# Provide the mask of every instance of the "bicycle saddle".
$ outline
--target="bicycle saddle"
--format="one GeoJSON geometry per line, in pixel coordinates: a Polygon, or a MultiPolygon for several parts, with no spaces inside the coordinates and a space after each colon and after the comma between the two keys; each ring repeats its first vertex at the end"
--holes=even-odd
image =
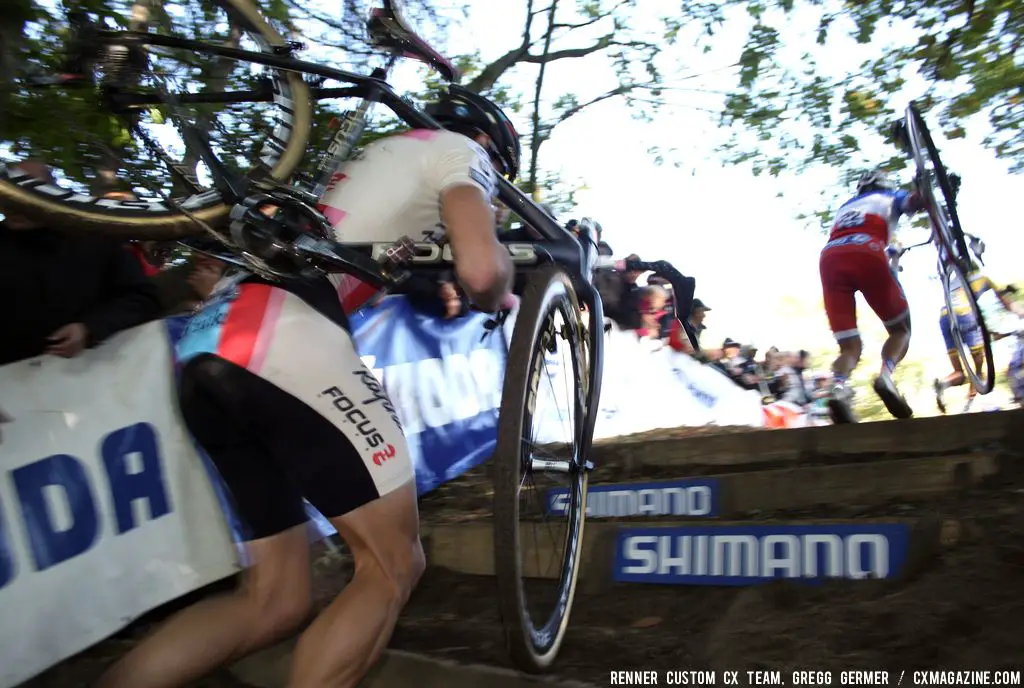
{"type": "Polygon", "coordinates": [[[367,28],[372,43],[379,48],[400,53],[404,56],[419,60],[428,64],[438,71],[446,81],[457,83],[461,77],[459,70],[446,58],[433,49],[428,43],[407,26],[393,0],[384,0],[383,7],[374,8],[368,21],[367,28]]]}

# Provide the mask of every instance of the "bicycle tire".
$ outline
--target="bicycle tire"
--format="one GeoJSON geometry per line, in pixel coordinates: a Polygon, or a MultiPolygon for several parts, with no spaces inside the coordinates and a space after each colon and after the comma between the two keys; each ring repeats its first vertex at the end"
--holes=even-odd
{"type": "Polygon", "coordinates": [[[959,328],[958,319],[953,302],[953,290],[950,286],[950,277],[944,274],[940,265],[940,278],[943,282],[947,312],[949,316],[950,328],[963,369],[972,387],[981,395],[988,394],[994,388],[995,376],[994,360],[991,343],[991,336],[976,297],[961,267],[955,262],[951,262],[946,265],[962,286],[962,291],[970,307],[971,313],[981,332],[983,348],[983,357],[982,366],[985,370],[985,378],[981,379],[979,372],[974,369],[975,364],[970,347],[965,342],[959,328]]]}
{"type": "Polygon", "coordinates": [[[564,311],[574,314],[569,341],[573,354],[573,373],[578,387],[574,412],[578,417],[590,412],[586,405],[588,372],[583,350],[584,340],[578,300],[569,276],[558,266],[548,266],[537,271],[527,285],[522,298],[509,350],[504,383],[496,449],[492,460],[494,536],[494,558],[500,610],[508,649],[515,666],[528,673],[543,673],[551,666],[565,637],[577,584],[584,527],[588,477],[584,457],[577,455],[586,423],[577,422],[573,462],[577,465],[569,491],[567,544],[558,581],[558,596],[554,611],[542,628],[537,629],[529,617],[523,588],[522,541],[519,525],[519,489],[522,482],[522,467],[528,454],[522,431],[532,413],[529,407],[531,393],[535,404],[539,374],[545,360],[544,347],[539,345],[544,323],[560,302],[564,311]]]}
{"type": "MultiPolygon", "coordinates": [[[[969,260],[969,251],[957,211],[955,199],[946,169],[942,163],[929,130],[915,104],[911,102],[907,109],[907,117],[913,122],[913,129],[910,134],[910,141],[913,149],[917,144],[913,132],[919,133],[925,145],[925,150],[934,167],[936,179],[943,195],[950,220],[950,237],[953,241],[962,261],[969,260]]],[[[916,151],[919,157],[921,151],[916,151]]]]}
{"type": "MultiPolygon", "coordinates": [[[[32,218],[51,227],[108,234],[139,240],[172,239],[204,233],[188,215],[163,203],[150,202],[145,210],[139,202],[126,201],[122,202],[105,201],[103,206],[97,206],[98,199],[28,179],[12,182],[0,174],[0,207],[32,218]]],[[[260,160],[248,173],[260,167],[264,174],[277,181],[286,181],[301,161],[306,150],[312,122],[312,105],[308,88],[300,73],[274,70],[271,75],[279,115],[273,132],[264,144],[260,160]]],[[[263,50],[287,43],[261,15],[251,0],[214,0],[254,39],[263,44],[263,50]]],[[[183,200],[181,205],[199,220],[214,226],[221,224],[227,219],[230,208],[216,191],[210,190],[183,200]]],[[[4,164],[0,163],[0,173],[4,172],[4,164]]]]}

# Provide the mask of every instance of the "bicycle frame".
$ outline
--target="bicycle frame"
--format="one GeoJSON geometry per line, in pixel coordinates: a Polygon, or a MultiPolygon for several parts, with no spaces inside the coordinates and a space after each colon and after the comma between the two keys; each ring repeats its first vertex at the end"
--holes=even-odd
{"type": "MultiPolygon", "coordinates": [[[[397,94],[386,81],[380,78],[328,67],[286,56],[237,49],[171,36],[125,31],[98,31],[95,40],[105,43],[147,45],[188,50],[349,83],[354,86],[341,89],[319,89],[315,91],[316,97],[362,96],[364,100],[385,105],[407,124],[419,128],[442,129],[438,123],[397,94]]],[[[568,267],[586,282],[590,282],[597,242],[591,241],[578,242],[576,238],[505,179],[499,178],[499,198],[536,234],[543,252],[549,254],[553,260],[568,267]]],[[[270,102],[273,94],[268,90],[233,93],[174,94],[175,101],[182,104],[199,103],[270,102]]],[[[139,93],[117,93],[112,96],[113,103],[130,107],[165,103],[162,98],[139,93]]],[[[203,151],[208,157],[212,152],[203,151]]]]}
{"type": "MultiPolygon", "coordinates": [[[[97,31],[93,39],[100,43],[174,48],[316,76],[352,85],[333,89],[311,88],[312,98],[361,97],[363,101],[354,109],[355,120],[363,119],[372,104],[383,103],[410,127],[441,129],[441,125],[395,92],[385,79],[397,56],[391,54],[386,68],[378,68],[369,76],[296,59],[289,55],[250,51],[181,38],[138,31],[97,31]]],[[[582,305],[590,311],[591,323],[604,323],[603,304],[592,280],[596,269],[609,267],[606,261],[599,261],[597,233],[588,221],[580,223],[578,235],[571,233],[506,179],[498,177],[498,197],[521,221],[534,240],[528,242],[501,240],[511,253],[518,275],[545,262],[558,263],[571,277],[582,305]]],[[[393,244],[345,244],[307,241],[306,251],[327,260],[334,272],[348,273],[380,286],[396,287],[379,261],[393,244]]],[[[232,179],[195,125],[182,121],[183,137],[210,169],[227,203],[239,204],[246,198],[242,180],[232,179]]],[[[318,169],[317,188],[330,178],[354,146],[362,127],[354,126],[339,130],[318,169]]],[[[204,103],[272,102],[272,88],[254,91],[170,95],[176,104],[204,103]]],[[[589,368],[588,406],[599,397],[603,359],[604,330],[601,326],[588,328],[590,364],[589,368]]],[[[438,245],[426,242],[417,246],[419,253],[405,267],[412,273],[432,273],[445,268],[451,257],[438,245]]],[[[112,104],[125,109],[166,103],[166,96],[119,91],[109,94],[112,104]]],[[[633,269],[653,269],[678,287],[683,276],[667,262],[631,262],[633,269]]],[[[580,456],[587,456],[597,414],[586,414],[587,421],[581,432],[580,456]]],[[[315,200],[315,194],[304,193],[309,200],[315,200]]]]}

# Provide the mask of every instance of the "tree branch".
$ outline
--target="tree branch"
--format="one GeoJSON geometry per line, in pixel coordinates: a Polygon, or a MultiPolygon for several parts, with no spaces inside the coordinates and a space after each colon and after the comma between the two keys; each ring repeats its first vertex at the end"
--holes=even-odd
{"type": "Polygon", "coordinates": [[[604,12],[600,13],[591,19],[584,22],[575,24],[567,23],[558,23],[554,25],[553,29],[567,29],[571,30],[581,28],[592,25],[614,14],[616,10],[625,5],[628,4],[629,0],[620,0],[617,4],[604,12]]]}
{"type": "Polygon", "coordinates": [[[583,103],[577,105],[563,112],[548,128],[552,128],[565,121],[586,108],[605,100],[629,93],[635,90],[643,89],[647,90],[660,88],[656,82],[636,84],[623,84],[603,94],[583,103]]]}
{"type": "Polygon", "coordinates": [[[493,62],[489,64],[464,87],[478,93],[490,89],[501,77],[505,72],[518,62],[521,62],[530,47],[521,45],[503,55],[493,62]]]}
{"type": "Polygon", "coordinates": [[[563,59],[580,58],[601,51],[614,44],[611,33],[601,38],[594,44],[588,47],[567,49],[551,52],[543,53],[539,55],[526,54],[519,61],[538,64],[544,64],[563,59]]]}

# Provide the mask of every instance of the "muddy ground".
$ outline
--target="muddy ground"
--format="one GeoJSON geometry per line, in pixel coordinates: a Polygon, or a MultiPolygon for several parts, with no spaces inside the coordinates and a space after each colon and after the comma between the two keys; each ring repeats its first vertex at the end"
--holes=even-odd
{"type": "MultiPolygon", "coordinates": [[[[886,669],[897,672],[922,668],[987,669],[1024,669],[1024,635],[1020,632],[1024,609],[1024,479],[1004,477],[960,495],[926,503],[902,503],[866,510],[853,507],[802,516],[832,517],[853,515],[934,516],[961,521],[959,542],[926,561],[912,578],[901,581],[840,581],[819,586],[780,583],[745,589],[668,587],[623,585],[599,592],[584,590],[577,595],[570,629],[555,674],[608,686],[610,670],[703,668],[726,669],[886,669]]],[[[467,662],[507,665],[492,580],[429,569],[404,614],[390,646],[467,662]]],[[[23,685],[29,688],[67,688],[87,685],[110,660],[126,650],[160,612],[23,685]]],[[[455,521],[457,513],[485,509],[483,475],[477,471],[464,479],[464,489],[442,489],[422,501],[424,520],[455,521]]],[[[324,554],[318,559],[316,581],[317,599],[325,602],[349,577],[346,558],[324,554]]],[[[241,688],[245,685],[223,671],[196,685],[206,688],[241,688]]]]}

